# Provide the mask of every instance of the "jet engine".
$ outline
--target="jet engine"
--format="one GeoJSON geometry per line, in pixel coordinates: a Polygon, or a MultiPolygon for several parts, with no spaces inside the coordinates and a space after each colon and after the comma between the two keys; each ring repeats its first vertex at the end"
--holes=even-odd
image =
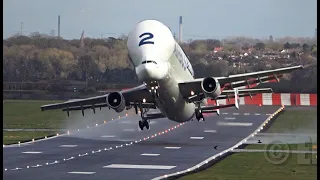
{"type": "Polygon", "coordinates": [[[206,96],[214,99],[218,97],[221,93],[221,88],[219,82],[215,79],[211,77],[206,77],[206,79],[205,77],[201,83],[201,86],[202,90],[206,96]]]}
{"type": "Polygon", "coordinates": [[[119,92],[114,92],[110,93],[107,97],[107,103],[109,107],[113,109],[117,112],[122,112],[125,108],[126,107],[125,104],[125,99],[121,93],[119,92]]]}
{"type": "Polygon", "coordinates": [[[126,110],[130,110],[133,106],[131,105],[127,105],[126,108],[126,110]]]}

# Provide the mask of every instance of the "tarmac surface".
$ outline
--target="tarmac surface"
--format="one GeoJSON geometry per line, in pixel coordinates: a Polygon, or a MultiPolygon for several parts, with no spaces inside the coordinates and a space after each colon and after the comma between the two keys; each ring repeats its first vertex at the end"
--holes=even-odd
{"type": "Polygon", "coordinates": [[[93,180],[98,179],[137,179],[141,180],[145,179],[149,179],[187,169],[224,150],[231,147],[252,133],[268,116],[276,111],[280,107],[274,106],[240,106],[240,111],[234,108],[222,109],[220,117],[215,114],[210,115],[206,115],[206,121],[200,123],[196,120],[185,123],[176,123],[163,118],[151,121],[149,130],[139,131],[138,126],[139,116],[133,115],[108,122],[99,126],[82,130],[62,136],[42,141],[19,146],[3,148],[3,167],[4,179],[26,180],[61,179],[89,179],[93,180]]]}

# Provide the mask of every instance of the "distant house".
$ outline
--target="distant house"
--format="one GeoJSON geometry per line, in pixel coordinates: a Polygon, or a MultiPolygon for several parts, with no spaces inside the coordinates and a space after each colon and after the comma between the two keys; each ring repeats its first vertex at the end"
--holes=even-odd
{"type": "Polygon", "coordinates": [[[214,48],[213,52],[215,53],[219,52],[223,50],[223,47],[217,47],[215,48],[214,48]]]}
{"type": "Polygon", "coordinates": [[[247,52],[250,54],[256,49],[253,48],[249,48],[247,52]]]}

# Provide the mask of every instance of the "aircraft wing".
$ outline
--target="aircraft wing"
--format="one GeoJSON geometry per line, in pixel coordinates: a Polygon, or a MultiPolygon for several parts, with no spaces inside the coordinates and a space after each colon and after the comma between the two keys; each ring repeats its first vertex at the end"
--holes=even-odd
{"type": "MultiPolygon", "coordinates": [[[[303,69],[303,66],[299,65],[301,66],[296,66],[276,69],[274,70],[268,70],[249,73],[240,74],[227,76],[225,77],[212,77],[218,81],[222,90],[222,93],[227,90],[231,90],[235,88],[241,88],[246,87],[253,88],[250,86],[256,86],[260,83],[264,83],[274,79],[278,81],[279,83],[279,78],[281,78],[283,74],[288,73],[290,73],[295,70],[302,69],[303,69]]],[[[189,98],[194,95],[191,95],[191,91],[196,95],[200,95],[200,97],[203,93],[201,86],[201,82],[205,79],[204,78],[200,78],[192,81],[187,82],[179,83],[179,88],[180,92],[185,99],[189,99],[189,98]]]]}
{"type": "MultiPolygon", "coordinates": [[[[240,95],[241,94],[246,94],[246,93],[250,94],[265,93],[271,93],[274,91],[270,88],[261,88],[259,89],[238,89],[240,95]]],[[[234,94],[234,91],[232,90],[226,90],[222,91],[221,95],[223,96],[224,95],[234,94]]]]}
{"type": "Polygon", "coordinates": [[[232,89],[233,88],[238,87],[240,86],[237,86],[237,82],[246,81],[250,79],[253,80],[253,79],[257,80],[261,83],[265,82],[268,77],[270,77],[277,80],[279,83],[278,75],[287,74],[285,73],[290,73],[295,70],[302,69],[303,69],[303,66],[301,65],[299,66],[288,67],[271,70],[260,71],[256,72],[248,73],[241,74],[231,75],[227,77],[218,77],[217,79],[219,82],[221,87],[225,87],[231,84],[232,89]]]}
{"type": "MultiPolygon", "coordinates": [[[[61,103],[51,104],[41,106],[41,110],[43,111],[48,110],[61,109],[64,111],[81,110],[90,108],[94,109],[96,107],[104,107],[108,106],[106,102],[106,98],[108,97],[108,93],[104,95],[98,96],[83,99],[79,99],[71,100],[61,103]]],[[[143,98],[147,101],[144,103],[152,102],[152,98],[151,95],[145,86],[146,85],[141,85],[134,88],[121,91],[120,92],[123,96],[125,100],[127,106],[133,105],[135,103],[142,102],[143,98]]]]}

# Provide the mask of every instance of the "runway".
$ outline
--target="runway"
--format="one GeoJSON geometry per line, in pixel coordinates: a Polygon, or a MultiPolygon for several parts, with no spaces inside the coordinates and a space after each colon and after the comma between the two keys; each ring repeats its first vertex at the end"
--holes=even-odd
{"type": "Polygon", "coordinates": [[[221,116],[211,115],[207,116],[205,122],[192,121],[180,124],[164,119],[158,119],[150,122],[151,129],[147,131],[139,131],[137,124],[141,117],[135,115],[131,115],[127,117],[112,121],[97,127],[87,129],[68,135],[17,147],[13,147],[3,148],[3,152],[4,179],[20,179],[29,180],[59,179],[149,179],[187,169],[224,150],[231,147],[246,137],[256,129],[271,114],[276,111],[279,107],[271,106],[240,106],[240,111],[233,108],[221,110],[221,116]]]}

